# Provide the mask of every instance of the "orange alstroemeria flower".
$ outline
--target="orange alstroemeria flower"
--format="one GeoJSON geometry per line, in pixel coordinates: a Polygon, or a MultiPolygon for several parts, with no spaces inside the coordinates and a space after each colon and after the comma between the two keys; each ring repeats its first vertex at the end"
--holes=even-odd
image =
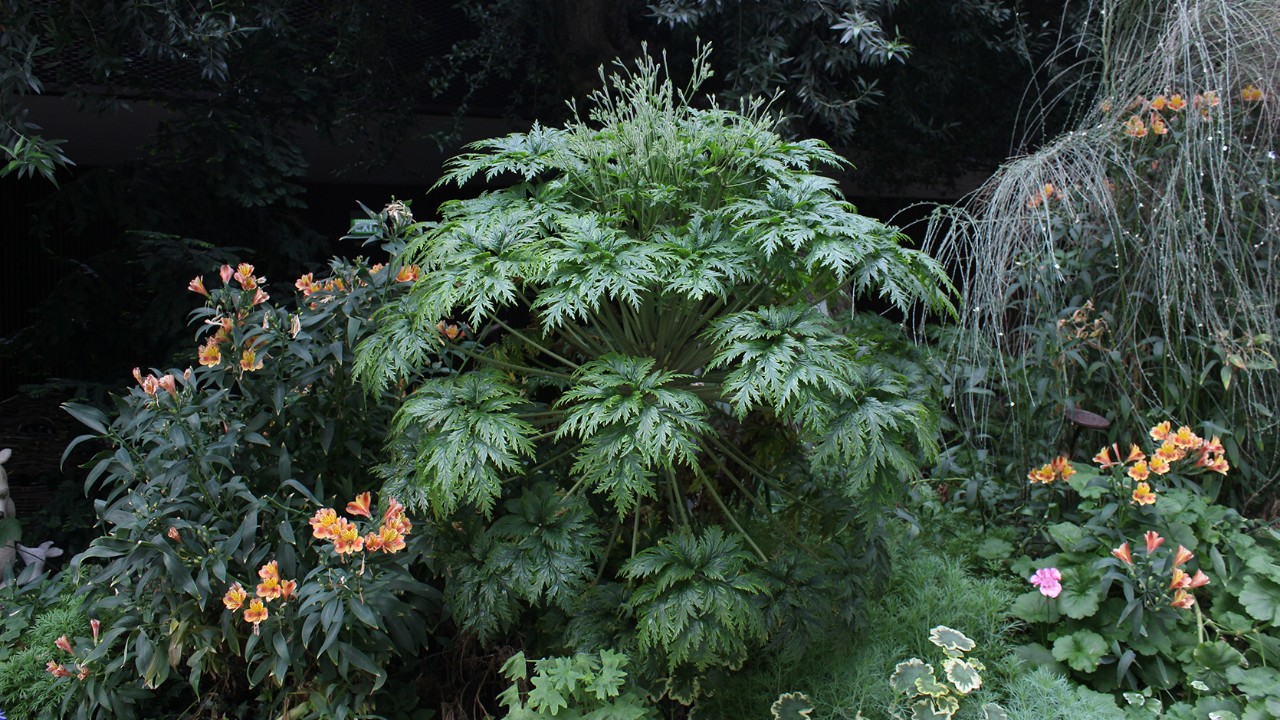
{"type": "Polygon", "coordinates": [[[1028,478],[1031,483],[1051,484],[1055,477],[1051,464],[1045,464],[1039,468],[1031,470],[1028,474],[1028,478]]]}
{"type": "Polygon", "coordinates": [[[1170,438],[1171,442],[1176,446],[1183,449],[1196,449],[1203,443],[1202,439],[1193,432],[1189,427],[1184,425],[1180,427],[1170,438]]]}
{"type": "Polygon", "coordinates": [[[201,366],[213,367],[219,365],[221,361],[221,351],[212,338],[206,345],[200,347],[198,353],[198,359],[201,366]]]}
{"type": "Polygon", "coordinates": [[[324,508],[317,511],[313,517],[308,521],[313,529],[313,535],[316,539],[327,540],[336,538],[336,531],[338,519],[335,509],[330,508],[324,508]]]}
{"type": "Polygon", "coordinates": [[[370,510],[371,504],[371,493],[367,491],[358,495],[356,499],[348,503],[346,507],[346,511],[349,515],[370,518],[372,517],[370,510]]]}
{"type": "Polygon", "coordinates": [[[280,583],[280,598],[284,601],[289,600],[296,592],[298,584],[296,580],[285,580],[280,583]]]}
{"type": "Polygon", "coordinates": [[[1175,592],[1172,600],[1170,604],[1174,608],[1187,609],[1191,607],[1195,604],[1195,597],[1189,593],[1184,589],[1178,589],[1175,592]]]}
{"type": "Polygon", "coordinates": [[[267,619],[269,615],[268,611],[262,600],[258,598],[254,598],[250,603],[244,614],[245,621],[254,624],[254,633],[258,634],[258,624],[267,619]]]}
{"type": "Polygon", "coordinates": [[[238,281],[244,291],[253,290],[258,287],[259,282],[264,281],[266,278],[255,278],[253,274],[254,272],[254,266],[246,263],[239,264],[233,277],[238,281]]]}
{"type": "Polygon", "coordinates": [[[1242,88],[1240,93],[1242,101],[1249,102],[1260,102],[1263,98],[1263,94],[1262,90],[1251,84],[1249,84],[1242,88]]]}
{"type": "Polygon", "coordinates": [[[64,634],[57,639],[54,644],[58,648],[69,654],[75,654],[70,642],[68,636],[64,634]]]}
{"type": "Polygon", "coordinates": [[[277,577],[269,577],[256,586],[256,595],[264,600],[268,602],[280,597],[282,593],[280,579],[277,577]]]}
{"type": "Polygon", "coordinates": [[[1134,115],[1123,124],[1125,134],[1135,138],[1141,138],[1146,136],[1148,132],[1145,123],[1138,115],[1134,115]]]}
{"type": "Polygon", "coordinates": [[[257,287],[251,304],[255,306],[265,302],[269,299],[269,295],[260,287],[257,287]]]}
{"type": "Polygon", "coordinates": [[[1171,421],[1164,421],[1151,428],[1149,434],[1152,439],[1159,442],[1165,441],[1171,431],[1171,421]]]}
{"type": "Polygon", "coordinates": [[[206,297],[209,297],[209,293],[205,287],[203,280],[203,276],[197,276],[191,280],[188,285],[188,290],[197,293],[206,297]]]}
{"type": "Polygon", "coordinates": [[[1133,503],[1141,505],[1150,505],[1156,502],[1157,496],[1146,482],[1139,482],[1133,492],[1132,499],[1133,503]]]}
{"type": "Polygon", "coordinates": [[[1186,452],[1182,449],[1178,447],[1171,442],[1166,441],[1156,450],[1156,457],[1160,458],[1169,463],[1171,463],[1182,459],[1186,456],[1186,452]]]}
{"type": "Polygon", "coordinates": [[[307,273],[295,281],[295,288],[303,293],[304,297],[308,296],[320,289],[320,285],[314,281],[313,273],[307,273]]]}
{"type": "Polygon", "coordinates": [[[1180,568],[1175,567],[1172,572],[1169,589],[1184,589],[1190,587],[1191,576],[1180,568]]]}
{"type": "Polygon", "coordinates": [[[1136,444],[1132,444],[1125,462],[1125,464],[1133,463],[1144,460],[1145,456],[1136,444]]]}
{"type": "Polygon", "coordinates": [[[244,590],[240,583],[237,582],[232,584],[224,596],[223,601],[224,605],[228,610],[235,611],[241,608],[248,596],[247,592],[244,590]]]}
{"type": "Polygon", "coordinates": [[[1169,98],[1167,108],[1175,112],[1179,112],[1186,108],[1186,102],[1181,94],[1174,94],[1169,98]]]}
{"type": "Polygon", "coordinates": [[[1146,545],[1146,549],[1148,556],[1152,553],[1165,542],[1165,539],[1160,536],[1156,531],[1148,531],[1144,534],[1144,538],[1146,545]]]}
{"type": "Polygon", "coordinates": [[[386,526],[382,526],[379,531],[379,538],[382,551],[391,554],[395,553],[406,548],[406,544],[402,535],[394,528],[386,526]]]}
{"type": "Polygon", "coordinates": [[[1202,571],[1198,570],[1192,577],[1187,587],[1192,589],[1204,586],[1210,584],[1210,579],[1202,571]]]}
{"type": "MultiPolygon", "coordinates": [[[[1111,448],[1105,446],[1091,459],[1102,469],[1108,469],[1117,465],[1121,464],[1118,460],[1112,461],[1110,453],[1111,448]]],[[[1117,459],[1118,457],[1118,448],[1117,450],[1117,459]]]]}
{"type": "Polygon", "coordinates": [[[263,360],[257,358],[255,351],[252,349],[245,349],[242,353],[242,357],[240,363],[241,370],[247,372],[252,372],[261,369],[264,365],[263,360]]]}
{"type": "Polygon", "coordinates": [[[356,553],[362,551],[364,544],[364,540],[359,533],[359,529],[352,523],[344,518],[339,518],[334,541],[335,552],[340,555],[356,553]]]}
{"type": "Polygon", "coordinates": [[[1149,119],[1151,132],[1158,136],[1167,134],[1169,131],[1167,126],[1159,115],[1153,113],[1149,119]]]}
{"type": "Polygon", "coordinates": [[[364,546],[366,551],[375,552],[382,549],[381,538],[379,534],[375,532],[370,532],[364,536],[364,546]]]}
{"type": "Polygon", "coordinates": [[[72,676],[65,666],[51,660],[47,662],[46,670],[54,676],[59,678],[64,677],[68,677],[72,676]]]}
{"type": "Polygon", "coordinates": [[[1170,465],[1167,460],[1157,455],[1151,458],[1148,464],[1149,470],[1159,475],[1163,475],[1168,473],[1170,469],[1170,465]]]}
{"type": "Polygon", "coordinates": [[[1050,464],[1055,475],[1059,480],[1067,481],[1070,477],[1076,473],[1075,469],[1070,463],[1066,456],[1057,456],[1050,464]]]}
{"type": "Polygon", "coordinates": [[[1133,563],[1130,549],[1128,543],[1126,542],[1119,547],[1112,550],[1112,555],[1119,559],[1127,565],[1132,565],[1133,563]]]}
{"type": "Polygon", "coordinates": [[[1225,457],[1221,456],[1217,456],[1207,467],[1210,471],[1225,475],[1229,472],[1230,466],[1225,457]]]}
{"type": "Polygon", "coordinates": [[[1163,110],[1167,104],[1167,100],[1165,96],[1161,94],[1152,99],[1150,103],[1150,109],[1156,111],[1163,110]]]}
{"type": "Polygon", "coordinates": [[[1147,480],[1150,474],[1149,466],[1145,460],[1139,460],[1127,471],[1127,475],[1131,478],[1138,481],[1143,481],[1147,480]]]}
{"type": "Polygon", "coordinates": [[[414,264],[400,268],[395,278],[396,282],[416,282],[421,276],[421,270],[418,265],[414,264]]]}

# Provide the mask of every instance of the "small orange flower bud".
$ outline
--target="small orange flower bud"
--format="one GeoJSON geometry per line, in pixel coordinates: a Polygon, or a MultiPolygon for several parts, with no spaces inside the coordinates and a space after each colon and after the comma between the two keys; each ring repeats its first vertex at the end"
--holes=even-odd
{"type": "Polygon", "coordinates": [[[101,623],[100,620],[95,618],[90,620],[91,631],[95,645],[98,641],[100,632],[101,623]]]}
{"type": "Polygon", "coordinates": [[[47,662],[46,670],[55,677],[70,677],[71,674],[66,667],[51,660],[47,662]]]}
{"type": "Polygon", "coordinates": [[[1144,538],[1146,545],[1146,550],[1148,555],[1154,552],[1161,545],[1165,542],[1165,539],[1160,536],[1156,531],[1148,531],[1144,534],[1144,538]]]}
{"type": "Polygon", "coordinates": [[[372,518],[370,510],[371,504],[371,492],[366,492],[359,494],[355,500],[347,504],[346,511],[349,515],[372,518]]]}
{"type": "Polygon", "coordinates": [[[1112,550],[1112,555],[1119,559],[1127,565],[1132,565],[1132,558],[1128,543],[1126,542],[1119,547],[1112,550]]]}
{"type": "Polygon", "coordinates": [[[1176,551],[1173,563],[1175,568],[1181,566],[1195,557],[1192,553],[1183,546],[1179,545],[1176,551]]]}
{"type": "Polygon", "coordinates": [[[64,634],[55,641],[55,646],[67,653],[74,655],[74,651],[70,643],[68,636],[64,634]]]}

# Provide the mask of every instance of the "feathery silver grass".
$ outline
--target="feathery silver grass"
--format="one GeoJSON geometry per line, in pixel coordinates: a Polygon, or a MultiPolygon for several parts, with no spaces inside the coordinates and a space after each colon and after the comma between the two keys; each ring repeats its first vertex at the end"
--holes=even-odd
{"type": "MultiPolygon", "coordinates": [[[[1199,371],[1208,357],[1205,338],[1225,354],[1249,352],[1250,342],[1280,337],[1280,86],[1280,4],[1272,0],[1094,0],[1087,76],[1098,92],[1081,112],[1075,129],[1004,165],[989,181],[959,205],[937,211],[929,227],[928,249],[959,272],[965,305],[959,354],[967,358],[1016,356],[1029,339],[1016,328],[1051,324],[1079,290],[1060,258],[1086,248],[1107,259],[1108,288],[1092,287],[1112,299],[1112,347],[1124,350],[1152,335],[1162,335],[1172,363],[1199,371]],[[1033,299],[1015,288],[1016,279],[1030,270],[1039,273],[1046,291],[1033,299]],[[1176,93],[1187,105],[1179,111],[1167,105],[1176,93]]],[[[1255,368],[1237,379],[1249,421],[1271,433],[1277,422],[1267,411],[1280,408],[1280,374],[1255,368]]],[[[1140,405],[1160,407],[1159,386],[1136,377],[1134,387],[1119,389],[1140,405]]],[[[971,419],[982,420],[990,408],[969,406],[971,419]]]]}

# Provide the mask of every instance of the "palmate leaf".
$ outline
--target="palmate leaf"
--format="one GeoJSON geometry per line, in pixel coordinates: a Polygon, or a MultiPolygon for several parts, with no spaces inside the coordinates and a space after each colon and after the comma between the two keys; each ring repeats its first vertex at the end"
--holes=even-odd
{"type": "Polygon", "coordinates": [[[831,330],[826,317],[816,308],[797,305],[736,312],[713,323],[708,335],[719,350],[711,362],[711,368],[733,367],[723,382],[724,393],[735,414],[742,419],[759,403],[767,404],[780,414],[792,415],[797,407],[815,394],[843,396],[849,393],[846,368],[852,361],[851,347],[847,339],[831,330]]]}
{"type": "Polygon", "coordinates": [[[705,528],[700,538],[686,530],[665,539],[656,546],[642,551],[623,566],[622,573],[627,578],[640,581],[627,604],[636,613],[638,641],[641,649],[665,653],[669,670],[690,663],[700,670],[712,665],[725,664],[735,667],[745,660],[750,644],[762,640],[766,633],[762,612],[753,598],[764,590],[762,579],[749,569],[752,558],[736,536],[727,536],[718,526],[705,528]]]}
{"type": "Polygon", "coordinates": [[[690,466],[696,462],[699,436],[712,430],[705,419],[707,408],[701,400],[686,390],[666,387],[671,381],[685,377],[669,371],[655,371],[653,358],[636,358],[612,353],[580,367],[574,376],[574,384],[557,402],[557,406],[568,410],[555,438],[577,437],[582,441],[573,472],[584,475],[589,482],[608,493],[620,512],[626,512],[640,496],[652,496],[651,476],[654,470],[672,468],[678,464],[690,466]]]}
{"type": "Polygon", "coordinates": [[[521,456],[533,456],[534,446],[530,439],[535,433],[533,426],[515,416],[509,409],[525,401],[500,373],[482,369],[453,377],[428,379],[407,399],[394,418],[392,432],[398,436],[416,430],[414,468],[417,482],[424,486],[434,512],[441,518],[453,512],[461,502],[472,503],[486,513],[491,512],[505,477],[521,472],[521,456]]]}
{"type": "Polygon", "coordinates": [[[739,224],[745,237],[750,238],[768,260],[781,250],[799,253],[820,237],[824,237],[826,224],[833,218],[841,218],[852,215],[850,206],[839,199],[835,181],[823,176],[786,170],[783,174],[770,178],[757,196],[742,198],[726,208],[726,212],[739,224]]]}
{"type": "Polygon", "coordinates": [[[528,278],[535,278],[543,274],[547,261],[542,226],[544,218],[540,210],[527,202],[518,190],[508,190],[457,203],[453,210],[467,219],[447,221],[412,242],[405,252],[406,262],[418,262],[428,271],[411,291],[411,301],[430,308],[437,321],[450,314],[455,305],[462,307],[474,326],[500,308],[516,302],[521,282],[528,278]],[[466,208],[460,206],[478,205],[484,208],[466,208]]]}
{"type": "Polygon", "coordinates": [[[545,326],[551,330],[567,320],[581,319],[597,309],[603,299],[622,301],[638,309],[644,295],[662,285],[662,268],[668,263],[667,252],[661,245],[633,239],[620,229],[609,225],[599,216],[583,214],[557,217],[556,235],[547,240],[545,254],[548,269],[543,279],[547,283],[530,306],[541,313],[545,326]]]}
{"type": "Polygon", "coordinates": [[[593,577],[595,557],[600,548],[599,530],[586,503],[580,497],[564,498],[551,483],[538,483],[519,497],[505,503],[506,514],[497,519],[487,533],[493,544],[485,561],[512,592],[531,604],[543,602],[566,609],[593,577]]]}
{"type": "Polygon", "coordinates": [[[720,213],[695,215],[686,226],[675,228],[661,228],[658,233],[666,255],[666,262],[662,272],[666,291],[683,295],[695,301],[710,295],[723,296],[735,285],[756,276],[759,266],[750,250],[735,235],[736,231],[720,213]]]}
{"type": "Polygon", "coordinates": [[[548,169],[555,166],[565,151],[564,147],[566,131],[543,126],[535,122],[529,133],[515,133],[503,137],[483,140],[468,145],[468,149],[478,151],[457,156],[449,161],[446,171],[434,187],[451,182],[461,187],[478,174],[483,172],[488,181],[503,173],[513,173],[525,180],[531,180],[548,169]]]}
{"type": "Polygon", "coordinates": [[[880,477],[886,469],[907,477],[918,475],[921,459],[931,457],[937,450],[938,415],[920,398],[906,397],[911,387],[896,374],[878,363],[855,364],[851,361],[845,369],[850,381],[846,396],[828,401],[823,410],[832,414],[828,418],[802,407],[798,417],[816,439],[810,463],[817,470],[825,466],[837,465],[846,468],[846,492],[854,492],[880,477]]]}

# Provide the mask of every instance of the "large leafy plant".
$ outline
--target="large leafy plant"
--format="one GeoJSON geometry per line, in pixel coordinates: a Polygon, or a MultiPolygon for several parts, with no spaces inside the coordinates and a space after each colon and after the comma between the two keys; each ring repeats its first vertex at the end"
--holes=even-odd
{"type": "Polygon", "coordinates": [[[950,311],[948,280],[931,258],[903,246],[899,232],[854,212],[820,170],[842,162],[819,140],[784,141],[762,102],[731,109],[693,107],[693,93],[710,74],[702,55],[682,92],[650,57],[609,78],[587,118],[482,142],[454,160],[442,182],[463,186],[479,176],[506,186],[441,206],[442,221],[415,225],[396,265],[422,279],[377,313],[378,331],[359,346],[356,373],[374,393],[401,387],[408,393],[393,422],[388,461],[381,469],[391,491],[467,533],[458,544],[467,599],[451,603],[464,625],[487,636],[510,624],[521,605],[573,611],[573,637],[640,645],[669,669],[738,664],[751,646],[784,624],[781,614],[761,611],[786,596],[799,608],[850,598],[849,583],[828,580],[867,562],[857,516],[873,508],[934,451],[936,413],[925,387],[910,380],[884,333],[842,333],[826,311],[826,300],[950,311]],[[455,374],[432,378],[427,370],[445,347],[462,361],[455,374]],[[533,522],[525,555],[513,563],[511,526],[533,522]],[[581,543],[564,536],[566,517],[594,528],[581,543]],[[681,632],[694,627],[704,640],[696,652],[681,644],[681,632]],[[536,578],[511,589],[502,581],[513,574],[536,578]],[[704,608],[693,601],[712,594],[723,601],[704,608]]]}

